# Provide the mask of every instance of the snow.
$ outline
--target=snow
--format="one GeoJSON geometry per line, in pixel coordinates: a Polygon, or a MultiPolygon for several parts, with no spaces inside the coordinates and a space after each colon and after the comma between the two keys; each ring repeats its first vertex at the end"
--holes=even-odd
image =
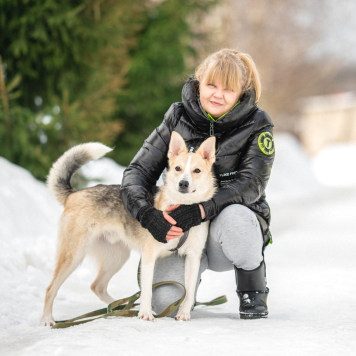
{"type": "Polygon", "coordinates": [[[356,186],[356,143],[351,142],[349,143],[338,143],[330,144],[314,157],[312,161],[312,170],[319,181],[326,186],[338,186],[349,187],[356,186]]]}
{"type": "Polygon", "coordinates": [[[311,161],[308,155],[301,147],[296,138],[288,134],[280,134],[275,137],[276,154],[269,183],[266,192],[269,203],[282,203],[290,199],[297,200],[303,200],[313,196],[322,194],[324,190],[323,187],[317,179],[311,169],[311,161]]]}
{"type": "MultiPolygon", "coordinates": [[[[113,160],[104,156],[103,158],[97,161],[91,161],[81,168],[81,173],[88,181],[86,187],[90,187],[99,184],[119,184],[122,180],[123,174],[126,167],[120,166],[113,160]]],[[[163,181],[161,176],[156,185],[162,185],[163,181]]]]}
{"type": "MultiPolygon", "coordinates": [[[[156,319],[153,323],[133,318],[119,318],[103,319],[66,329],[55,329],[39,326],[46,287],[50,281],[54,263],[57,222],[62,209],[42,183],[35,180],[27,171],[0,158],[0,355],[79,355],[225,355],[241,354],[250,355],[356,355],[356,305],[355,262],[356,242],[354,230],[356,187],[355,181],[350,181],[346,187],[341,179],[349,168],[342,160],[350,162],[355,158],[353,149],[343,149],[341,158],[337,147],[328,147],[327,159],[309,159],[296,140],[287,135],[277,135],[276,140],[276,160],[267,194],[272,210],[272,230],[274,241],[265,251],[269,289],[269,318],[250,321],[239,319],[234,272],[217,273],[206,270],[198,294],[198,301],[207,301],[226,293],[229,303],[213,307],[196,307],[189,322],[177,322],[169,318],[156,319]],[[316,178],[330,171],[330,160],[340,175],[332,177],[333,184],[324,185],[316,178]]],[[[103,307],[103,303],[88,288],[95,277],[95,266],[87,259],[83,264],[69,277],[60,290],[54,304],[54,319],[66,319],[103,307]]],[[[109,292],[117,298],[129,296],[137,292],[136,272],[139,256],[133,252],[130,260],[109,284],[109,292]]],[[[99,161],[90,163],[83,171],[90,180],[100,180],[106,184],[119,183],[123,169],[110,159],[104,158],[99,161]]]]}
{"type": "Polygon", "coordinates": [[[113,160],[104,156],[103,158],[97,161],[91,161],[81,168],[81,173],[85,178],[89,180],[87,187],[96,186],[98,183],[103,184],[118,184],[121,182],[125,168],[125,167],[119,165],[113,160]]]}

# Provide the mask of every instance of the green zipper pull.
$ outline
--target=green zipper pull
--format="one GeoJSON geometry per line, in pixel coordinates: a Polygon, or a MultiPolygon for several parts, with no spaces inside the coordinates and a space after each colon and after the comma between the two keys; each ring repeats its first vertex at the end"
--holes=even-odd
{"type": "Polygon", "coordinates": [[[214,126],[213,122],[210,122],[210,137],[213,136],[214,136],[214,126]]]}
{"type": "Polygon", "coordinates": [[[204,110],[205,114],[206,114],[210,121],[210,136],[214,136],[214,122],[222,118],[234,109],[240,102],[240,99],[233,107],[230,111],[224,114],[217,119],[215,120],[209,113],[204,110]]]}

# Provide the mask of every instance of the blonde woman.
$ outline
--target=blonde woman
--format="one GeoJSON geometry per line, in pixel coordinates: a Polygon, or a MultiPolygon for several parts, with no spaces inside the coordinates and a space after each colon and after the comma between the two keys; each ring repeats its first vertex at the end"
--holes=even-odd
{"type": "MultiPolygon", "coordinates": [[[[182,102],[172,104],[167,112],[161,125],[153,131],[124,173],[121,189],[122,196],[127,210],[148,229],[157,240],[163,243],[180,236],[191,227],[207,220],[211,221],[206,248],[203,252],[197,284],[198,289],[201,274],[206,268],[217,272],[235,269],[238,296],[240,300],[240,318],[245,319],[267,318],[268,314],[267,299],[269,290],[266,285],[266,266],[264,260],[264,249],[273,240],[269,230],[270,210],[265,198],[265,189],[269,179],[274,158],[273,124],[267,113],[257,106],[261,93],[261,84],[255,64],[249,55],[232,49],[222,49],[206,58],[198,67],[195,74],[188,79],[182,90],[182,102]],[[167,152],[172,131],[178,132],[184,139],[189,152],[194,152],[204,140],[210,136],[216,136],[216,160],[213,166],[219,188],[213,198],[200,204],[173,206],[170,209],[171,214],[162,213],[152,214],[153,197],[157,181],[167,165],[167,152]]],[[[174,280],[184,283],[184,259],[176,253],[156,261],[154,283],[167,280],[174,280]]],[[[158,313],[171,303],[181,297],[182,290],[174,285],[167,285],[154,289],[152,302],[153,310],[158,313]]]]}

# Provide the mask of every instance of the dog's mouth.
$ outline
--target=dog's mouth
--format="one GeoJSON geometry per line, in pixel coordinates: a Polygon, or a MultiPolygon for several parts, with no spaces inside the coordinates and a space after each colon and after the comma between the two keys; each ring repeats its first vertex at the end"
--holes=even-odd
{"type": "Polygon", "coordinates": [[[179,193],[184,194],[191,194],[196,192],[196,189],[192,191],[191,192],[182,190],[178,190],[179,193]]]}

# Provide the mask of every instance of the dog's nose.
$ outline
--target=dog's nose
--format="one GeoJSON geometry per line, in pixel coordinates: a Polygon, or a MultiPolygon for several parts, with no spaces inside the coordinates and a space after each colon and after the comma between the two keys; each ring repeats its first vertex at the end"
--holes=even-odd
{"type": "Polygon", "coordinates": [[[179,182],[179,187],[185,189],[189,187],[189,183],[190,182],[183,180],[179,182]]]}
{"type": "Polygon", "coordinates": [[[187,191],[189,186],[189,182],[185,180],[183,180],[179,182],[179,191],[181,192],[185,192],[187,191]]]}

